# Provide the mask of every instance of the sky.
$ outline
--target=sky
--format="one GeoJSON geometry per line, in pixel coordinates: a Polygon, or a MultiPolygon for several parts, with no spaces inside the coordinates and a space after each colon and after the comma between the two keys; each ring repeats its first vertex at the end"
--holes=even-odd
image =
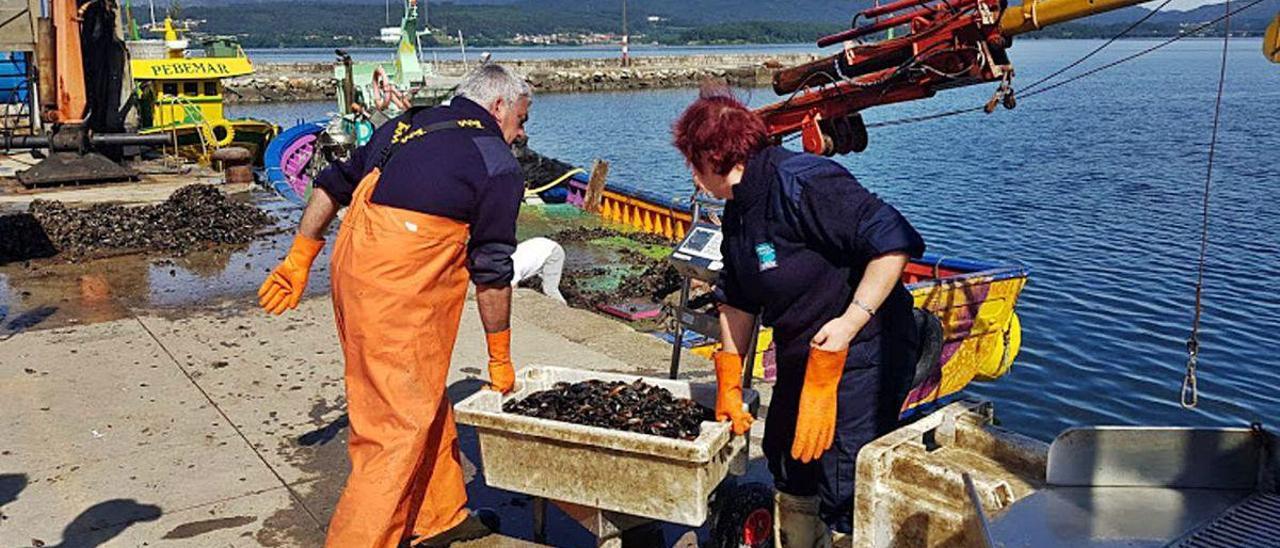
{"type": "MultiPolygon", "coordinates": [[[[1186,11],[1203,5],[1221,3],[1221,0],[1173,0],[1167,9],[1186,11]]],[[[1149,8],[1153,8],[1160,4],[1157,2],[1151,2],[1143,5],[1149,8]]]]}

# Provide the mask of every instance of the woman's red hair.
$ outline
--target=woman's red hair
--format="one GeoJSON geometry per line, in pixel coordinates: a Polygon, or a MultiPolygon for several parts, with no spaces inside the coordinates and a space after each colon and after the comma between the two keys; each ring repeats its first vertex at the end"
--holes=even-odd
{"type": "Polygon", "coordinates": [[[681,152],[692,167],[699,169],[708,168],[720,175],[727,174],[736,164],[744,164],[754,155],[768,145],[767,130],[762,118],[739,101],[725,85],[709,83],[702,86],[699,97],[682,114],[673,126],[674,144],[681,152]]]}

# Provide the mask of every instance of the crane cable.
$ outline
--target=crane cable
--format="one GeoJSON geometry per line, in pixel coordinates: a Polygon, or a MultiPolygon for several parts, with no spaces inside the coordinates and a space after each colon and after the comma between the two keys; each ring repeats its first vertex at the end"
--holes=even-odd
{"type": "Polygon", "coordinates": [[[1142,17],[1114,36],[1087,54],[1073,62],[1021,89],[1026,92],[1031,90],[1081,64],[1108,47],[1113,43],[1129,33],[1158,13],[1170,4],[1173,0],[1166,0],[1142,17]]]}
{"type": "Polygon", "coordinates": [[[1185,409],[1194,409],[1198,403],[1197,370],[1199,346],[1199,330],[1203,307],[1202,301],[1208,244],[1210,194],[1216,147],[1218,136],[1222,98],[1224,92],[1230,34],[1230,0],[1226,0],[1226,14],[1223,18],[1224,22],[1224,33],[1220,71],[1216,97],[1203,196],[1201,237],[1195,296],[1194,313],[1191,332],[1187,341],[1188,360],[1180,394],[1180,404],[1185,409]]]}
{"type": "Polygon", "coordinates": [[[1207,28],[1220,22],[1227,21],[1233,15],[1250,8],[1267,0],[1255,0],[1235,10],[1229,10],[1221,16],[1203,24],[1187,32],[1167,40],[1156,45],[1077,75],[1044,88],[1039,89],[1022,96],[1025,98],[1037,95],[1051,90],[1066,84],[1097,73],[1153,52],[1189,36],[1192,36],[1207,28]]]}
{"type": "MultiPolygon", "coordinates": [[[[1134,30],[1168,5],[1173,0],[1165,0],[1164,2],[1087,54],[1022,89],[1031,92],[1021,97],[1023,98],[1034,96],[1049,90],[1142,56],[1164,47],[1183,38],[1185,34],[1138,53],[1073,77],[1038,91],[1031,91],[1039,86],[1088,60],[1134,30]]],[[[906,125],[986,110],[982,105],[924,115],[870,123],[865,125],[868,129],[906,125]]],[[[1193,34],[1223,19],[1219,18],[1198,27],[1187,34],[1193,34]]],[[[1241,11],[1265,0],[1255,0],[1237,11],[1241,11]]],[[[783,142],[788,142],[798,138],[798,134],[786,137],[783,142]]],[[[788,97],[787,104],[794,97],[788,97]]]]}

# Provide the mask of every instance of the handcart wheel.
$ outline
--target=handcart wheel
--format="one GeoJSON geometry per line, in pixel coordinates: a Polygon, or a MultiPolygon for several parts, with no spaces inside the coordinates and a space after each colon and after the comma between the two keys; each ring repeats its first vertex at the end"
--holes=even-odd
{"type": "Polygon", "coordinates": [[[773,539],[773,489],[769,486],[758,483],[751,483],[732,487],[718,503],[718,513],[710,537],[709,548],[770,548],[774,546],[773,539]]]}

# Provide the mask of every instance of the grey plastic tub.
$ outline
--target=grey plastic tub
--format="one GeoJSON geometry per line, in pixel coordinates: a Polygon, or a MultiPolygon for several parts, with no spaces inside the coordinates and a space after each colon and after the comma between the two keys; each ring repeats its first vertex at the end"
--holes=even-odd
{"type": "Polygon", "coordinates": [[[745,469],[746,443],[743,437],[731,436],[728,423],[703,422],[699,438],[687,441],[536,418],[502,412],[502,402],[553,387],[554,383],[592,380],[633,382],[637,379],[668,389],[677,397],[691,397],[703,402],[707,388],[691,386],[689,382],[555,367],[528,367],[518,374],[515,391],[504,397],[493,391],[482,390],[455,406],[458,423],[476,427],[487,485],[515,492],[652,519],[692,526],[702,525],[708,515],[708,498],[733,467],[735,471],[745,469]]]}

